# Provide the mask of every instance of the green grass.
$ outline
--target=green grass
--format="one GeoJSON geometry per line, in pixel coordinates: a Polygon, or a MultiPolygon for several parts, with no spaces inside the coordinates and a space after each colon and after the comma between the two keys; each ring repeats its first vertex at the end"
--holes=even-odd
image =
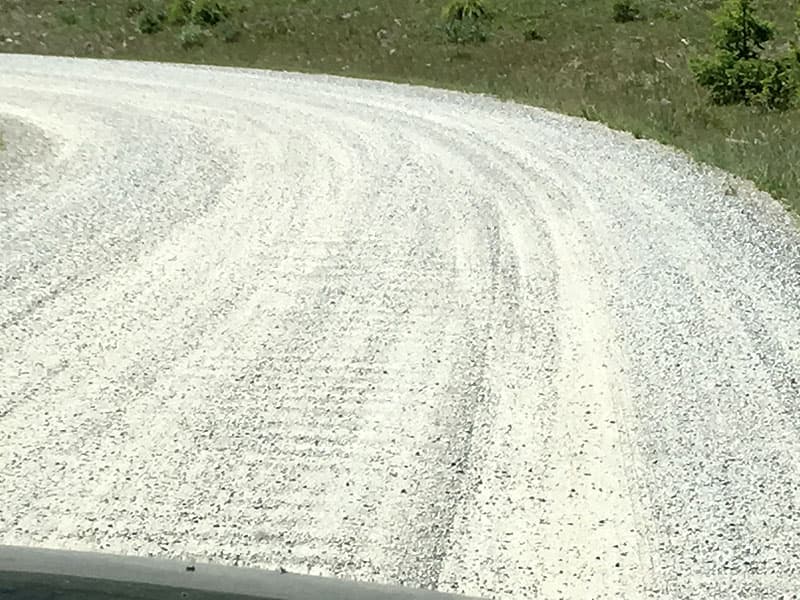
{"type": "MultiPolygon", "coordinates": [[[[109,0],[93,3],[82,0],[3,0],[4,14],[0,23],[0,39],[12,37],[14,42],[0,44],[0,51],[217,64],[326,73],[416,83],[494,95],[608,123],[612,127],[683,148],[696,158],[752,180],[800,210],[800,111],[766,114],[744,107],[708,107],[705,92],[696,85],[686,63],[690,56],[708,49],[712,12],[718,8],[719,0],[645,0],[634,3],[641,15],[631,22],[614,22],[614,0],[495,0],[491,5],[495,14],[486,43],[450,44],[440,26],[443,0],[241,0],[242,9],[195,43],[181,43],[181,25],[166,23],[161,31],[148,35],[137,31],[138,9],[153,5],[151,0],[109,0]]],[[[776,23],[782,42],[792,34],[793,0],[761,0],[762,13],[776,23]]]]}

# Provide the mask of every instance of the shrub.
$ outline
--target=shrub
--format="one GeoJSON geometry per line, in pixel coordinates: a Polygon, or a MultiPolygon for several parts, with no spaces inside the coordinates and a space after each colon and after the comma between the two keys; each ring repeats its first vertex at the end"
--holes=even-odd
{"type": "Polygon", "coordinates": [[[138,32],[145,34],[153,34],[159,32],[163,27],[163,23],[166,18],[166,13],[159,7],[153,5],[140,12],[136,21],[138,32]]]}
{"type": "Polygon", "coordinates": [[[764,47],[774,36],[774,27],[768,22],[759,18],[755,13],[752,0],[727,0],[715,20],[714,40],[716,51],[711,55],[692,60],[690,66],[698,83],[709,90],[711,101],[715,104],[723,105],[736,104],[754,105],[771,110],[785,110],[795,105],[800,81],[792,57],[764,58],[760,55],[764,47]]]}
{"type": "Polygon", "coordinates": [[[233,11],[231,7],[223,1],[219,0],[193,0],[190,16],[191,21],[197,24],[212,26],[221,22],[230,17],[233,11]]]}
{"type": "Polygon", "coordinates": [[[800,64],[800,5],[799,3],[795,19],[795,38],[791,45],[794,56],[797,63],[800,64]]]}
{"type": "Polygon", "coordinates": [[[205,40],[206,32],[201,26],[195,23],[186,23],[182,27],[178,36],[182,46],[187,49],[193,47],[202,46],[205,40]]]}
{"type": "Polygon", "coordinates": [[[759,18],[755,13],[754,5],[752,0],[727,0],[715,20],[714,25],[715,29],[714,40],[716,48],[732,53],[737,59],[743,60],[757,57],[763,49],[765,43],[771,40],[774,36],[774,26],[770,23],[759,18]]]}
{"type": "Polygon", "coordinates": [[[796,35],[800,38],[800,3],[798,3],[798,5],[796,13],[794,22],[796,35]]]}
{"type": "Polygon", "coordinates": [[[768,67],[762,81],[762,90],[753,96],[752,103],[769,110],[785,111],[797,105],[798,97],[798,90],[800,86],[796,72],[796,66],[790,56],[784,58],[768,61],[768,67]]]}
{"type": "Polygon", "coordinates": [[[213,26],[224,21],[233,14],[233,8],[224,0],[172,0],[167,11],[169,21],[173,23],[182,24],[192,23],[204,26],[213,26]]]}
{"type": "Polygon", "coordinates": [[[479,20],[454,20],[444,24],[443,29],[449,41],[453,43],[457,43],[461,44],[473,42],[485,42],[488,38],[488,33],[479,20]]]}
{"type": "Polygon", "coordinates": [[[625,23],[634,21],[640,18],[640,12],[639,8],[630,3],[628,0],[619,0],[613,6],[613,20],[618,23],[625,23]]]}
{"type": "Polygon", "coordinates": [[[451,0],[443,9],[443,19],[448,22],[457,21],[477,21],[486,19],[490,19],[492,15],[487,6],[482,0],[451,0]]]}
{"type": "Polygon", "coordinates": [[[698,83],[709,90],[711,100],[714,104],[723,105],[728,105],[741,103],[750,104],[754,97],[761,93],[764,87],[763,82],[768,73],[768,62],[756,58],[738,59],[731,52],[721,51],[713,56],[695,61],[691,65],[698,83]]]}
{"type": "Polygon", "coordinates": [[[484,42],[488,37],[488,33],[484,23],[491,19],[492,15],[483,0],[451,0],[444,8],[442,14],[445,22],[442,28],[451,43],[484,42]]]}

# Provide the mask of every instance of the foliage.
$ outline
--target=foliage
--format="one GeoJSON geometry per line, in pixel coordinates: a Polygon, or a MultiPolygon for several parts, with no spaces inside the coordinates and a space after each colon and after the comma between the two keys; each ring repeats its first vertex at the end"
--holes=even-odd
{"type": "Polygon", "coordinates": [[[491,18],[492,14],[483,0],[450,0],[447,5],[443,8],[442,15],[446,22],[461,21],[478,21],[491,18]]]}
{"type": "Polygon", "coordinates": [[[442,14],[445,22],[442,28],[450,42],[455,43],[485,42],[489,37],[485,23],[492,19],[492,14],[485,3],[481,0],[451,0],[443,9],[442,14]]]}
{"type": "Polygon", "coordinates": [[[161,6],[152,5],[143,9],[139,14],[136,21],[138,31],[144,34],[153,34],[159,32],[163,28],[163,24],[166,18],[166,13],[161,6]]]}
{"type": "Polygon", "coordinates": [[[795,105],[800,81],[791,57],[767,58],[761,56],[766,43],[774,39],[774,25],[757,17],[752,0],[727,0],[715,20],[715,31],[713,37],[716,49],[714,53],[691,61],[690,66],[698,83],[709,90],[711,100],[714,104],[723,105],[741,104],[758,106],[770,110],[785,110],[795,105]]]}
{"type": "Polygon", "coordinates": [[[206,30],[196,23],[186,23],[181,29],[178,36],[182,46],[187,49],[198,46],[202,46],[207,35],[206,30]]]}
{"type": "Polygon", "coordinates": [[[787,110],[795,106],[798,101],[798,89],[800,89],[800,83],[795,62],[790,56],[768,61],[768,68],[762,80],[762,90],[753,97],[753,103],[769,110],[787,110]]]}
{"type": "Polygon", "coordinates": [[[758,17],[755,11],[753,0],[727,0],[715,20],[715,29],[714,40],[716,48],[732,53],[736,59],[741,60],[756,58],[764,48],[764,44],[773,39],[775,33],[773,24],[758,17]]]}
{"type": "Polygon", "coordinates": [[[640,12],[639,8],[630,3],[628,0],[619,0],[613,6],[613,20],[618,23],[624,23],[634,21],[640,18],[640,12]]]}
{"type": "Polygon", "coordinates": [[[167,8],[167,18],[170,23],[181,24],[187,23],[189,21],[192,10],[193,3],[192,0],[171,0],[167,8]]]}
{"type": "Polygon", "coordinates": [[[692,66],[698,83],[709,90],[712,102],[719,105],[750,104],[753,98],[763,91],[763,81],[767,75],[768,62],[757,58],[739,59],[729,51],[719,51],[715,55],[699,59],[692,62],[692,66]]]}
{"type": "Polygon", "coordinates": [[[221,22],[230,17],[233,11],[231,7],[227,3],[222,0],[193,0],[190,16],[191,21],[197,24],[212,26],[221,22]]]}
{"type": "Polygon", "coordinates": [[[172,0],[167,10],[168,20],[173,23],[182,24],[192,23],[202,26],[214,26],[224,21],[233,14],[233,7],[224,0],[172,0]]]}
{"type": "Polygon", "coordinates": [[[445,23],[442,28],[450,42],[462,44],[476,42],[485,42],[488,38],[488,34],[485,28],[480,21],[471,19],[466,20],[454,20],[445,23]]]}

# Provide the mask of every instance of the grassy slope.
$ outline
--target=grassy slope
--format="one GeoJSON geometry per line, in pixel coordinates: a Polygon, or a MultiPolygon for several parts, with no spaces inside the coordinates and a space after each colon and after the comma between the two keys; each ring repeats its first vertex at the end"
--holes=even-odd
{"type": "MultiPolygon", "coordinates": [[[[8,9],[0,18],[0,37],[14,40],[0,44],[0,51],[220,64],[329,73],[418,83],[491,94],[607,122],[611,126],[678,146],[698,158],[755,181],[800,211],[800,111],[763,116],[743,107],[722,108],[710,107],[688,71],[687,58],[707,47],[711,12],[719,6],[719,0],[642,0],[643,20],[622,25],[611,21],[611,0],[493,0],[498,13],[488,43],[459,47],[449,43],[436,28],[443,0],[240,0],[248,8],[234,19],[245,26],[237,42],[226,43],[218,36],[210,37],[202,48],[182,49],[173,27],[153,35],[140,34],[127,10],[133,0],[0,0],[8,9]],[[544,41],[525,41],[524,31],[533,24],[544,37],[544,41]]],[[[792,32],[793,0],[760,0],[763,14],[774,21],[784,41],[792,32]]]]}

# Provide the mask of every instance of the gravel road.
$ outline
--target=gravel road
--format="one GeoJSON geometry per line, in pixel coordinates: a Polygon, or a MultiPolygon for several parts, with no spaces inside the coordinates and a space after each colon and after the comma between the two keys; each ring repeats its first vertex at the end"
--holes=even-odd
{"type": "Polygon", "coordinates": [[[670,150],[594,124],[488,98],[391,84],[273,72],[0,55],[0,123],[8,145],[0,169],[0,543],[177,557],[418,586],[498,598],[789,598],[800,586],[800,228],[777,202],[724,174],[698,166],[670,150]]]}

